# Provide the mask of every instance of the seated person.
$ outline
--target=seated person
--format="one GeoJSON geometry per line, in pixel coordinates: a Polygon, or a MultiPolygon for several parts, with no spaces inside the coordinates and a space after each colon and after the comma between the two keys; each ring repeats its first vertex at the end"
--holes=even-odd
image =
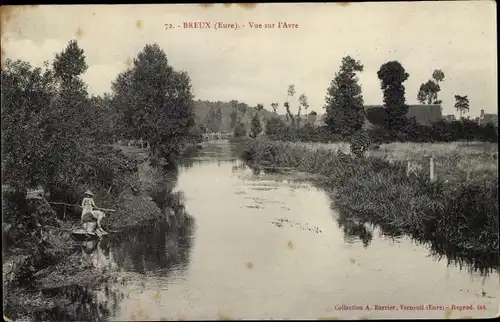
{"type": "Polygon", "coordinates": [[[93,210],[97,207],[92,197],[93,195],[92,191],[87,190],[85,193],[85,197],[82,202],[82,208],[83,208],[82,212],[81,221],[83,225],[84,230],[88,233],[95,233],[100,236],[104,231],[101,226],[101,220],[105,217],[105,213],[100,210],[93,210]]]}

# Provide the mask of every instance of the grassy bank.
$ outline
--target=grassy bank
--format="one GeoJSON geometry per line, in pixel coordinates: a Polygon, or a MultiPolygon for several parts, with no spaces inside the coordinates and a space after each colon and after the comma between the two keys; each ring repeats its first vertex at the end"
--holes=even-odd
{"type": "MultiPolygon", "coordinates": [[[[396,158],[390,160],[374,156],[358,158],[330,149],[314,149],[303,145],[259,139],[240,141],[239,153],[249,164],[282,167],[293,167],[303,171],[320,174],[325,178],[322,183],[332,190],[332,196],[337,204],[354,212],[362,219],[377,224],[389,225],[396,231],[409,234],[418,239],[437,242],[444,248],[468,254],[478,254],[487,258],[497,258],[499,249],[498,234],[499,225],[498,208],[497,167],[484,167],[481,162],[476,162],[481,169],[464,181],[455,180],[446,182],[440,175],[437,182],[429,182],[425,169],[417,170],[407,175],[407,163],[396,158]]],[[[473,161],[476,156],[470,153],[469,159],[473,161]]],[[[481,158],[487,156],[479,154],[481,158]]]]}
{"type": "MultiPolygon", "coordinates": [[[[489,176],[498,172],[498,147],[497,143],[479,142],[424,143],[401,143],[380,144],[377,148],[368,151],[367,156],[375,157],[386,160],[391,163],[396,162],[404,162],[407,166],[410,162],[410,168],[415,169],[422,175],[429,176],[429,157],[432,156],[434,161],[435,175],[440,180],[444,182],[449,181],[456,181],[461,182],[489,176]]],[[[350,154],[350,145],[344,142],[330,143],[315,143],[291,142],[287,144],[291,147],[303,148],[313,151],[340,151],[345,154],[350,154]]]]}
{"type": "MultiPolygon", "coordinates": [[[[63,219],[63,208],[59,206],[50,206],[45,198],[35,199],[27,199],[25,194],[3,186],[2,201],[4,218],[3,233],[3,255],[4,289],[5,294],[4,307],[7,317],[11,319],[36,320],[78,320],[85,316],[93,320],[98,311],[91,290],[94,286],[116,278],[116,272],[99,270],[93,267],[90,258],[82,257],[81,248],[71,237],[69,231],[79,226],[80,210],[76,207],[68,208],[63,219]],[[82,303],[78,298],[72,299],[75,294],[86,294],[90,303],[82,303]],[[82,315],[82,309],[88,304],[93,311],[82,315]],[[61,290],[79,288],[66,294],[61,290]]],[[[159,167],[151,167],[147,161],[147,153],[138,148],[130,147],[119,148],[115,147],[103,162],[113,167],[126,169],[112,174],[102,173],[98,175],[99,179],[107,178],[106,182],[97,182],[90,187],[96,194],[95,201],[99,207],[115,209],[117,212],[106,212],[107,216],[102,223],[104,228],[109,231],[117,231],[112,238],[126,238],[129,232],[153,227],[179,225],[190,219],[184,209],[181,196],[172,191],[175,179],[175,172],[163,170],[159,167]]],[[[52,196],[59,198],[51,201],[62,201],[70,203],[79,203],[79,194],[90,186],[83,185],[70,191],[65,195],[58,191],[53,191],[52,196]]]]}

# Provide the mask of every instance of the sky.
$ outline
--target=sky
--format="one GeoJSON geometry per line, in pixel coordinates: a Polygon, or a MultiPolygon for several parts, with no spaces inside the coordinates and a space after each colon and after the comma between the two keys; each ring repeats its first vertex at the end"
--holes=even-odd
{"type": "Polygon", "coordinates": [[[218,4],[207,6],[193,4],[52,6],[20,7],[9,14],[2,13],[2,60],[7,58],[24,60],[41,67],[44,61],[52,61],[56,53],[61,52],[72,38],[84,49],[89,68],[84,76],[91,94],[100,94],[110,91],[111,83],[119,73],[125,70],[146,44],[157,43],[166,53],[170,63],[175,69],[187,71],[191,77],[195,98],[214,101],[238,100],[254,106],[261,102],[269,111],[271,102],[280,102],[279,113],[284,113],[283,104],[289,84],[294,84],[298,96],[303,93],[308,97],[310,109],[323,114],[326,91],[339,68],[343,57],[349,55],[364,64],[364,71],[358,74],[365,104],[382,104],[382,93],[377,73],[382,63],[398,60],[411,76],[405,83],[407,104],[417,104],[416,96],[420,85],[430,79],[434,69],[441,69],[445,75],[439,96],[443,101],[443,114],[458,114],[454,108],[454,95],[468,95],[470,102],[470,116],[478,116],[482,108],[487,113],[497,113],[496,3],[492,1],[427,1],[423,2],[387,2],[336,4],[261,4],[251,7],[218,4]],[[210,22],[211,28],[191,29],[182,27],[188,22],[210,22]],[[238,24],[238,29],[213,29],[216,22],[238,24]],[[277,22],[299,24],[297,28],[277,28],[277,22]],[[251,28],[250,24],[275,24],[275,28],[251,28]],[[172,24],[175,28],[166,30],[165,25],[172,24]]]}

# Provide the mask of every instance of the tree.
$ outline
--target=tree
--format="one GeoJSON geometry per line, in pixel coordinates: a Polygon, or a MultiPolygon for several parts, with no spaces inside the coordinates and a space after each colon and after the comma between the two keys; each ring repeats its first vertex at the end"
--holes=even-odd
{"type": "Polygon", "coordinates": [[[386,127],[390,130],[397,131],[402,129],[406,122],[406,115],[408,111],[408,107],[405,103],[405,89],[402,83],[409,78],[409,75],[398,61],[391,61],[382,65],[377,73],[378,77],[381,82],[381,88],[383,91],[384,103],[387,117],[386,118],[386,127]]]}
{"type": "Polygon", "coordinates": [[[242,122],[238,122],[235,127],[233,133],[234,137],[237,138],[238,138],[246,136],[246,130],[244,125],[242,122]]]}
{"type": "Polygon", "coordinates": [[[357,157],[363,157],[366,151],[367,151],[370,144],[370,140],[369,136],[365,131],[361,130],[353,134],[350,138],[350,149],[351,153],[357,157]]]}
{"type": "Polygon", "coordinates": [[[350,135],[358,130],[362,127],[364,121],[363,98],[361,92],[361,87],[358,83],[357,72],[362,72],[364,68],[360,62],[355,60],[351,56],[347,56],[342,59],[340,70],[336,73],[334,78],[331,82],[330,86],[327,90],[325,109],[326,109],[326,116],[325,121],[329,129],[334,133],[341,133],[345,135],[350,135]]]}
{"type": "Polygon", "coordinates": [[[80,49],[76,41],[70,41],[66,48],[55,56],[51,69],[48,63],[44,63],[44,68],[34,68],[27,62],[8,60],[2,68],[2,144],[3,151],[2,168],[5,180],[20,189],[41,185],[51,188],[74,189],[86,175],[87,168],[85,162],[92,158],[88,151],[95,145],[97,129],[102,124],[96,124],[96,118],[88,97],[85,84],[80,77],[86,70],[84,51],[80,49]]]}
{"type": "Polygon", "coordinates": [[[297,115],[297,120],[299,127],[301,123],[301,112],[302,108],[304,109],[306,113],[309,106],[307,96],[306,98],[305,94],[301,94],[299,98],[299,107],[297,115]]]}
{"type": "Polygon", "coordinates": [[[274,102],[270,104],[272,105],[271,106],[272,108],[274,113],[277,113],[277,109],[279,105],[278,103],[274,102]]]}
{"type": "Polygon", "coordinates": [[[286,109],[287,115],[287,117],[291,122],[293,128],[295,125],[295,120],[290,110],[289,99],[289,98],[294,96],[295,94],[295,87],[293,84],[288,86],[287,95],[284,105],[286,109]]]}
{"type": "Polygon", "coordinates": [[[454,106],[460,114],[460,119],[462,119],[462,114],[464,114],[468,112],[469,110],[469,100],[467,95],[465,96],[455,95],[455,101],[456,101],[454,106]]]}
{"type": "Polygon", "coordinates": [[[49,143],[55,144],[57,139],[65,139],[56,136],[50,141],[44,143],[45,139],[52,138],[52,133],[47,131],[46,124],[52,123],[49,117],[49,107],[57,92],[57,84],[52,71],[48,70],[44,71],[40,68],[33,68],[30,63],[18,60],[14,61],[7,59],[1,71],[1,79],[2,89],[1,93],[2,111],[2,184],[6,183],[20,189],[31,187],[47,183],[48,179],[47,166],[56,161],[57,155],[51,155],[48,151],[53,150],[49,143]]]}
{"type": "Polygon", "coordinates": [[[147,44],[134,60],[133,67],[119,75],[114,85],[114,100],[120,103],[124,111],[125,119],[135,138],[144,138],[149,142],[152,154],[175,152],[180,142],[187,139],[194,124],[193,97],[190,78],[186,72],[175,71],[168,63],[167,54],[156,44],[147,44]]]}
{"type": "Polygon", "coordinates": [[[238,113],[236,109],[234,107],[230,114],[230,127],[233,131],[237,123],[238,119],[238,113]]]}
{"type": "Polygon", "coordinates": [[[246,103],[238,103],[237,105],[237,109],[239,110],[242,115],[245,115],[249,107],[246,103]]]}
{"type": "Polygon", "coordinates": [[[256,138],[262,131],[262,127],[258,113],[255,113],[253,117],[251,122],[250,137],[252,138],[256,138]]]}
{"type": "Polygon", "coordinates": [[[220,106],[212,106],[209,111],[205,118],[204,123],[206,126],[208,131],[213,133],[217,133],[220,132],[221,127],[222,123],[222,114],[220,106]]]}
{"type": "MultiPolygon", "coordinates": [[[[445,78],[444,72],[441,70],[438,69],[433,71],[432,77],[435,82],[438,86],[439,88],[439,83],[442,82],[445,78]]],[[[434,104],[441,104],[442,102],[442,100],[438,100],[437,94],[439,93],[440,89],[440,87],[436,94],[434,104]]]]}
{"type": "Polygon", "coordinates": [[[119,130],[122,138],[128,140],[137,138],[136,137],[135,129],[131,126],[133,123],[133,112],[131,107],[127,104],[133,100],[130,89],[132,86],[132,70],[128,69],[118,75],[115,81],[113,81],[111,87],[113,95],[111,97],[111,104],[117,113],[119,130]]]}
{"type": "Polygon", "coordinates": [[[431,104],[437,102],[437,97],[439,90],[440,92],[440,87],[438,84],[431,80],[430,80],[421,85],[417,96],[417,100],[422,104],[431,104]]]}
{"type": "Polygon", "coordinates": [[[308,116],[308,120],[307,124],[312,125],[314,125],[316,121],[317,117],[317,112],[313,111],[311,111],[308,116]]]}
{"type": "Polygon", "coordinates": [[[238,101],[236,100],[231,100],[229,103],[232,108],[236,109],[238,105],[238,101]]]}
{"type": "Polygon", "coordinates": [[[92,108],[87,90],[87,86],[81,78],[88,68],[85,59],[84,50],[80,48],[76,40],[71,40],[65,49],[56,55],[52,65],[58,89],[47,110],[48,115],[50,119],[46,127],[51,136],[46,142],[50,148],[48,152],[53,155],[61,155],[47,167],[49,180],[47,184],[50,188],[74,189],[80,179],[78,176],[84,171],[81,167],[85,164],[85,157],[91,158],[88,152],[98,139],[95,135],[98,134],[99,120],[92,108]]]}
{"type": "Polygon", "coordinates": [[[433,71],[432,77],[435,81],[438,84],[445,79],[445,76],[443,71],[438,69],[433,71]]]}
{"type": "Polygon", "coordinates": [[[55,76],[60,79],[64,82],[69,82],[80,76],[89,68],[85,61],[84,51],[79,46],[76,40],[71,40],[64,51],[60,53],[56,54],[55,59],[53,63],[53,68],[55,76]]]}
{"type": "Polygon", "coordinates": [[[439,84],[440,82],[444,80],[445,76],[442,70],[434,70],[432,75],[432,79],[421,85],[417,96],[417,100],[422,104],[441,104],[442,100],[438,100],[438,94],[441,90],[439,84]]]}
{"type": "Polygon", "coordinates": [[[272,117],[266,121],[265,132],[266,136],[275,136],[281,134],[286,127],[286,126],[285,122],[281,119],[277,117],[272,117]]]}
{"type": "Polygon", "coordinates": [[[106,93],[101,96],[92,96],[90,99],[90,106],[93,116],[93,123],[99,126],[95,126],[93,131],[92,136],[95,137],[98,143],[109,144],[116,142],[122,135],[123,130],[121,127],[122,125],[119,113],[114,107],[110,94],[106,93]]]}

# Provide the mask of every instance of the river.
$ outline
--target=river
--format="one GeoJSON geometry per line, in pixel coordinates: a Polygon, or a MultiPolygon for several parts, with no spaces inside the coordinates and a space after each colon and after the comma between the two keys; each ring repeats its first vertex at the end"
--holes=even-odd
{"type": "Polygon", "coordinates": [[[432,254],[428,246],[421,245],[406,237],[391,237],[383,234],[379,228],[356,222],[356,218],[335,210],[327,193],[300,173],[267,174],[254,172],[232,156],[229,143],[222,141],[216,143],[207,143],[197,156],[192,157],[179,170],[175,189],[182,193],[185,210],[193,219],[191,226],[180,231],[152,232],[135,235],[103,251],[98,246],[102,261],[119,269],[126,280],[108,285],[105,289],[96,291],[103,306],[108,308],[108,318],[112,320],[253,319],[388,318],[492,317],[499,313],[500,283],[498,269],[486,274],[473,271],[465,264],[432,254]],[[457,306],[466,306],[461,312],[457,306]]]}

